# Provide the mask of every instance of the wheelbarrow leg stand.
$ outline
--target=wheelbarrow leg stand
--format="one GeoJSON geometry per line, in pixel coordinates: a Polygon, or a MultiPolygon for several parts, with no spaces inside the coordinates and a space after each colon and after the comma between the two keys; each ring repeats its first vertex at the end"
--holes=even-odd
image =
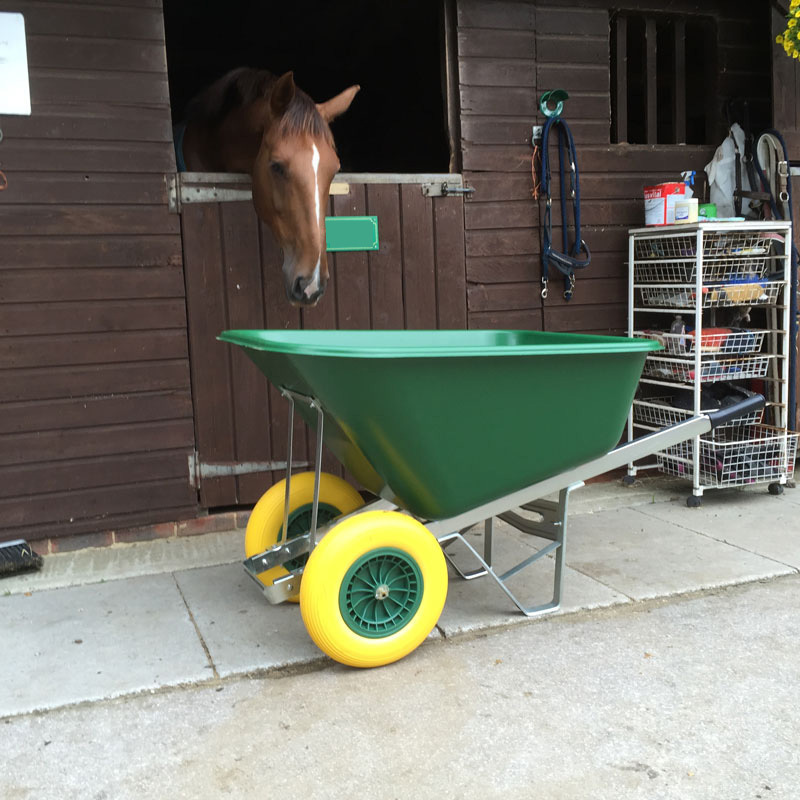
{"type": "Polygon", "coordinates": [[[557,610],[561,603],[565,558],[569,497],[570,492],[583,485],[581,481],[560,490],[558,501],[536,500],[521,506],[525,510],[532,511],[542,516],[542,521],[534,521],[514,512],[505,512],[498,514],[498,518],[524,533],[551,540],[549,544],[500,574],[492,567],[493,529],[493,518],[486,520],[484,530],[484,553],[482,557],[464,536],[465,530],[439,537],[439,541],[443,548],[457,541],[463,544],[479,564],[478,568],[470,572],[463,571],[445,550],[445,555],[459,575],[468,580],[489,574],[522,613],[529,617],[539,616],[557,610]],[[526,606],[509,588],[507,582],[511,577],[550,553],[554,553],[553,596],[550,602],[534,606],[526,606]]]}

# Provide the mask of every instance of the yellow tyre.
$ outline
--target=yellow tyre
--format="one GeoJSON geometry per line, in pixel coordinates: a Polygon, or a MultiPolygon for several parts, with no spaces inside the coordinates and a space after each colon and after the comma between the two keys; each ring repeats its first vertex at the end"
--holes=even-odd
{"type": "Polygon", "coordinates": [[[300,590],[301,613],[309,635],[319,648],[336,661],[353,667],[376,667],[399,660],[422,643],[436,624],[445,603],[448,581],[446,562],[438,542],[424,526],[412,518],[398,512],[366,511],[339,523],[325,536],[309,556],[300,590]]]}
{"type": "MultiPolygon", "coordinates": [[[[251,513],[246,530],[245,541],[245,557],[249,558],[259,554],[284,540],[283,524],[284,520],[285,479],[274,485],[261,497],[251,513]]],[[[362,506],[364,502],[358,491],[344,480],[332,474],[321,473],[318,515],[318,527],[337,517],[351,512],[362,506]]],[[[289,503],[288,540],[310,531],[313,505],[314,472],[304,472],[291,476],[289,503]]],[[[309,556],[303,555],[282,566],[277,566],[258,574],[259,579],[266,585],[271,585],[274,580],[303,565],[309,556]]],[[[299,593],[289,599],[293,602],[299,602],[299,593]]]]}

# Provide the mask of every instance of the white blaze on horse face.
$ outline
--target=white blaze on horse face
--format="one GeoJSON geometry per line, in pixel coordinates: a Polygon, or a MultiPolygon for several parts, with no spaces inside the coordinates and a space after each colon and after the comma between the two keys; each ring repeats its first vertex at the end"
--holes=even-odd
{"type": "MultiPolygon", "coordinates": [[[[312,144],[312,166],[314,174],[315,217],[317,222],[318,232],[318,240],[321,248],[322,239],[320,221],[320,200],[318,178],[318,170],[320,162],[320,154],[318,149],[315,144],[312,144]]],[[[319,290],[320,280],[321,254],[320,250],[313,275],[311,280],[304,291],[307,297],[310,297],[319,290]]]]}

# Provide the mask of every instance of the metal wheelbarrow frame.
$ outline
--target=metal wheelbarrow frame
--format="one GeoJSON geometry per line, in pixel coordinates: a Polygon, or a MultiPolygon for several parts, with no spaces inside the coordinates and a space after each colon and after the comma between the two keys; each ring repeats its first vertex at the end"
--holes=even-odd
{"type": "MultiPolygon", "coordinates": [[[[445,556],[460,576],[468,581],[489,575],[523,614],[534,617],[556,611],[561,604],[567,533],[569,495],[587,480],[694,437],[704,435],[717,426],[762,407],[765,401],[762,396],[755,396],[729,408],[700,415],[622,445],[601,456],[488,502],[444,519],[428,520],[411,516],[433,536],[442,548],[445,556]],[[549,540],[549,544],[499,574],[493,565],[493,521],[495,516],[522,532],[549,540]],[[528,607],[509,587],[508,581],[515,575],[550,554],[554,554],[553,585],[552,600],[528,607]],[[476,563],[476,569],[464,571],[444,548],[457,543],[463,546],[476,563]],[[479,553],[464,534],[478,523],[484,523],[483,552],[479,553]],[[542,521],[533,521],[517,513],[513,509],[532,511],[542,516],[542,521]],[[559,498],[557,502],[542,499],[557,491],[559,498]]],[[[391,497],[379,497],[351,513],[319,526],[320,488],[322,477],[322,448],[325,419],[322,403],[315,398],[281,387],[280,391],[289,402],[289,427],[287,465],[292,463],[295,404],[304,404],[317,413],[317,443],[314,467],[314,486],[310,529],[305,533],[286,540],[245,560],[244,567],[247,573],[259,586],[270,603],[280,603],[296,597],[306,566],[297,566],[297,559],[312,553],[326,534],[346,521],[370,511],[404,511],[391,497]],[[294,561],[293,569],[265,585],[259,575],[277,566],[284,566],[294,561]]],[[[287,467],[283,532],[289,529],[289,500],[292,477],[287,467]]],[[[340,661],[358,666],[376,666],[389,661],[383,659],[373,663],[348,660],[322,646],[328,654],[340,661]]]]}

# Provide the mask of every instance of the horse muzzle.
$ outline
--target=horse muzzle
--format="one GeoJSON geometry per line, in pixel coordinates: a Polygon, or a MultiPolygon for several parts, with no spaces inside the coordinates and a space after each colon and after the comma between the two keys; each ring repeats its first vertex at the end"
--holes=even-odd
{"type": "Polygon", "coordinates": [[[327,281],[323,280],[316,273],[310,277],[297,277],[291,285],[287,285],[287,295],[290,302],[296,306],[315,306],[322,297],[326,289],[327,281]]]}

